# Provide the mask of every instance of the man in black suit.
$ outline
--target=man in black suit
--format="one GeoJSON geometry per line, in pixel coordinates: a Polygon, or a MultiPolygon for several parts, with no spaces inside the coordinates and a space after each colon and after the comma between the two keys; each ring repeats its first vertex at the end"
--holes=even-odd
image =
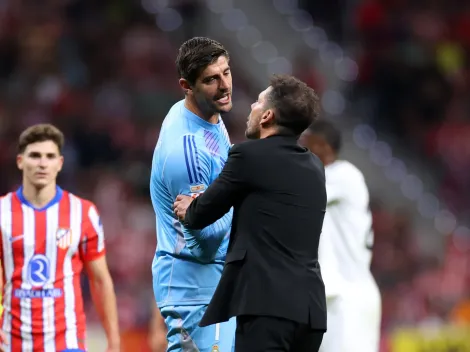
{"type": "Polygon", "coordinates": [[[325,291],[317,258],[319,241],[326,205],[325,174],[320,159],[297,143],[298,137],[318,116],[319,104],[317,95],[306,84],[291,76],[274,76],[269,87],[260,94],[258,100],[253,104],[247,125],[246,136],[252,140],[233,146],[221,174],[198,198],[178,196],[174,206],[175,213],[186,227],[192,229],[201,229],[216,221],[233,207],[234,213],[230,241],[223,273],[215,293],[199,325],[205,326],[229,320],[233,316],[237,317],[236,352],[259,352],[278,351],[311,352],[318,351],[326,328],[326,314],[325,291]]]}

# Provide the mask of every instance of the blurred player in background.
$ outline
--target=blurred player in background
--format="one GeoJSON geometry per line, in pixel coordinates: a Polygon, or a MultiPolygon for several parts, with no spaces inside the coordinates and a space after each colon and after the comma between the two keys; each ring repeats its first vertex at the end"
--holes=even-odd
{"type": "Polygon", "coordinates": [[[379,352],[381,312],[381,299],[378,287],[370,271],[373,241],[372,218],[369,206],[369,193],[362,173],[350,162],[337,159],[342,143],[340,131],[331,122],[320,120],[313,124],[303,136],[303,144],[321,159],[325,166],[327,197],[327,207],[320,240],[319,257],[326,291],[328,318],[327,332],[324,336],[320,352],[379,352]]]}
{"type": "Polygon", "coordinates": [[[220,279],[227,249],[232,217],[232,210],[213,224],[201,230],[195,231],[184,228],[173,213],[173,202],[179,194],[198,196],[216,179],[225,164],[230,146],[229,137],[219,113],[231,111],[232,78],[229,63],[229,54],[221,44],[208,38],[197,37],[187,41],[181,46],[176,62],[180,78],[179,83],[186,97],[172,107],[164,120],[153,157],[150,186],[151,197],[156,216],[157,248],[152,267],[155,298],[167,327],[168,351],[197,351],[204,352],[219,351],[224,352],[232,350],[236,326],[235,320],[203,328],[197,327],[220,279]]]}
{"type": "Polygon", "coordinates": [[[115,293],[105,257],[104,235],[98,212],[94,204],[61,189],[55,182],[63,164],[62,148],[64,141],[63,135],[54,125],[40,124],[29,127],[20,135],[17,165],[23,176],[22,187],[0,198],[1,265],[3,282],[3,313],[1,321],[3,351],[17,352],[25,351],[44,352],[86,351],[86,323],[80,284],[80,275],[84,265],[88,273],[93,301],[103,324],[108,340],[108,352],[119,352],[120,344],[115,293]]]}

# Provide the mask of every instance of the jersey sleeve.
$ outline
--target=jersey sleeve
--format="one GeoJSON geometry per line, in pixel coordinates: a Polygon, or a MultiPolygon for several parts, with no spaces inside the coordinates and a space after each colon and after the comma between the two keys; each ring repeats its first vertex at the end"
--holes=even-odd
{"type": "Polygon", "coordinates": [[[98,212],[95,206],[91,204],[86,214],[84,214],[84,220],[82,237],[79,250],[80,250],[80,255],[83,261],[92,261],[100,257],[105,254],[105,248],[104,233],[102,223],[98,212]]]}
{"type": "MultiPolygon", "coordinates": [[[[203,193],[208,187],[211,179],[211,160],[212,156],[206,147],[203,139],[194,135],[188,134],[174,144],[175,145],[167,157],[162,171],[163,180],[173,200],[179,195],[187,195],[196,197],[203,193]]],[[[202,261],[209,261],[213,259],[222,241],[230,230],[232,215],[232,210],[231,210],[217,221],[201,230],[190,230],[182,225],[183,233],[187,247],[196,258],[202,261]]]]}
{"type": "Polygon", "coordinates": [[[196,196],[198,194],[203,192],[207,187],[209,183],[211,170],[211,158],[209,153],[196,135],[185,135],[182,139],[176,142],[176,144],[168,155],[163,167],[163,179],[173,199],[179,194],[196,196]]]}

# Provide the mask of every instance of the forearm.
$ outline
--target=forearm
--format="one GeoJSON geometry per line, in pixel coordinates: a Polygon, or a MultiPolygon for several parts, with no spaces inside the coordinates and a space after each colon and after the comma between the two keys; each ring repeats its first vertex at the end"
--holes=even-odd
{"type": "Polygon", "coordinates": [[[184,233],[185,240],[188,247],[195,256],[202,261],[211,261],[216,255],[221,243],[230,230],[233,216],[233,210],[231,209],[224,216],[212,224],[201,230],[185,230],[184,233]]]}
{"type": "Polygon", "coordinates": [[[90,286],[93,302],[98,314],[104,329],[110,346],[118,346],[120,343],[116,298],[112,280],[110,276],[106,276],[102,278],[90,279],[90,286]]]}

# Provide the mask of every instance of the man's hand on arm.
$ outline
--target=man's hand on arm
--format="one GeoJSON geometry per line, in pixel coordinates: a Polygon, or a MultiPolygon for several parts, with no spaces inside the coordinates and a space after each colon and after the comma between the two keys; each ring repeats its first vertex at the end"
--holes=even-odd
{"type": "Polygon", "coordinates": [[[246,190],[249,186],[249,179],[244,170],[247,166],[238,147],[233,147],[229,153],[228,158],[219,176],[208,186],[206,190],[193,199],[184,198],[179,195],[174,204],[174,209],[175,213],[186,228],[191,229],[201,229],[215,222],[229,212],[232,207],[244,196],[246,190]]]}
{"type": "Polygon", "coordinates": [[[191,204],[194,199],[193,197],[182,195],[178,195],[175,202],[174,203],[173,207],[175,215],[177,216],[180,221],[184,221],[186,213],[186,211],[191,204]]]}

